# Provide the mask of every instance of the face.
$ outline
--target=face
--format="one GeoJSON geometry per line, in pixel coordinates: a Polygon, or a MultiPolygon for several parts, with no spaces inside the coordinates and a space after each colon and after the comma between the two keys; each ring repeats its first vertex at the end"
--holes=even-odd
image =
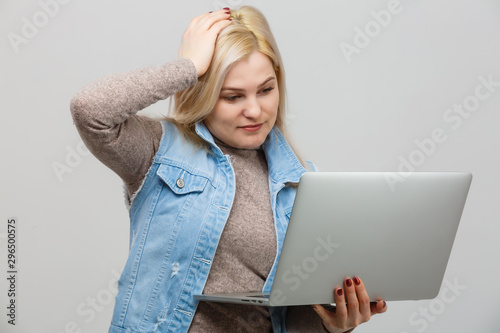
{"type": "Polygon", "coordinates": [[[212,112],[204,121],[211,134],[226,144],[236,148],[251,149],[257,148],[262,144],[273,127],[276,121],[279,99],[278,82],[270,59],[261,52],[255,51],[248,57],[236,63],[226,75],[218,100],[212,112]]]}

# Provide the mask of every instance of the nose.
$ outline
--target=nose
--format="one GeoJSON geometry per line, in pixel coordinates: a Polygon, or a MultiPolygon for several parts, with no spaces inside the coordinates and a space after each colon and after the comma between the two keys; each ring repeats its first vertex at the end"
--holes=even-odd
{"type": "Polygon", "coordinates": [[[248,118],[257,118],[261,115],[262,109],[260,103],[257,97],[258,96],[251,96],[246,99],[246,103],[244,105],[243,115],[248,118]]]}

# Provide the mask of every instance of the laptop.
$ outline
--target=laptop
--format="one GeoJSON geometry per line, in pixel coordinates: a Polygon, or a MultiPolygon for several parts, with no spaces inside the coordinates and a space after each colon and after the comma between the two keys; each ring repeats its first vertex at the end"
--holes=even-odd
{"type": "Polygon", "coordinates": [[[284,306],[334,303],[333,293],[334,287],[343,286],[344,277],[359,276],[363,281],[371,301],[382,299],[387,301],[433,299],[439,293],[472,178],[470,173],[456,172],[389,173],[385,172],[308,172],[301,177],[273,284],[270,293],[259,292],[194,295],[197,300],[268,306],[284,306]]]}

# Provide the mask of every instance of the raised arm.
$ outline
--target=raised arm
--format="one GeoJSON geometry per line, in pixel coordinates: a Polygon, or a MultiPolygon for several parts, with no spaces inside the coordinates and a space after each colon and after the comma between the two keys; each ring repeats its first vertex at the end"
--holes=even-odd
{"type": "Polygon", "coordinates": [[[138,189],[157,151],[162,132],[160,123],[137,115],[137,112],[158,101],[165,99],[174,94],[195,84],[198,77],[204,74],[210,65],[217,36],[222,29],[230,24],[229,13],[225,9],[210,14],[206,13],[193,19],[184,34],[182,43],[178,52],[179,59],[158,67],[150,67],[105,77],[90,85],[75,95],[71,102],[71,112],[76,126],[85,144],[96,157],[120,176],[127,186],[130,195],[138,189]]]}
{"type": "Polygon", "coordinates": [[[178,91],[182,90],[196,83],[197,79],[197,71],[192,61],[185,58],[180,58],[159,67],[149,67],[105,77],[84,88],[73,97],[70,108],[76,127],[89,150],[103,163],[119,175],[131,192],[138,187],[148,169],[157,150],[162,131],[160,123],[145,117],[137,116],[137,112],[160,100],[164,100],[178,91]]]}

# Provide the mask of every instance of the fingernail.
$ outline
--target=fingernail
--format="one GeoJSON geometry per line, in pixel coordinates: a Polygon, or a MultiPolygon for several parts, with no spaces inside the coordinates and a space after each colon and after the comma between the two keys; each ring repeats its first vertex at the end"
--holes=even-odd
{"type": "Polygon", "coordinates": [[[353,279],[355,284],[358,285],[360,285],[360,279],[358,277],[354,277],[353,279]]]}
{"type": "Polygon", "coordinates": [[[386,303],[384,300],[384,304],[383,308],[385,308],[387,304],[386,303]]]}
{"type": "Polygon", "coordinates": [[[351,279],[347,279],[346,281],[346,285],[349,287],[352,286],[352,280],[351,279]]]}
{"type": "Polygon", "coordinates": [[[315,305],[311,305],[311,307],[315,310],[317,310],[317,306],[315,305]]]}
{"type": "Polygon", "coordinates": [[[208,12],[211,13],[213,13],[213,11],[208,12]]]}
{"type": "Polygon", "coordinates": [[[342,288],[338,288],[336,292],[338,296],[342,296],[343,292],[342,288]]]}
{"type": "Polygon", "coordinates": [[[229,7],[225,7],[222,9],[226,10],[230,10],[230,8],[229,7]]]}

